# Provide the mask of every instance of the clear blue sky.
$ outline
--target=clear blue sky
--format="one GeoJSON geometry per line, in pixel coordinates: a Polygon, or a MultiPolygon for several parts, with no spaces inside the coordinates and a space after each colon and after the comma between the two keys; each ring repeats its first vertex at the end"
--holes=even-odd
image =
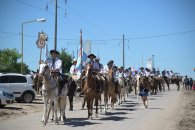
{"type": "MultiPolygon", "coordinates": [[[[142,66],[142,56],[144,66],[146,66],[146,62],[153,54],[155,61],[155,67],[161,69],[172,70],[180,73],[183,75],[188,75],[195,78],[195,72],[192,71],[195,66],[195,0],[81,0],[67,0],[67,4],[65,4],[65,0],[58,0],[58,32],[57,49],[66,48],[68,52],[72,54],[74,50],[75,57],[79,40],[79,33],[81,28],[83,31],[83,40],[91,40],[92,44],[92,52],[97,55],[99,54],[102,63],[106,64],[108,60],[113,59],[116,65],[121,66],[122,64],[122,35],[125,34],[125,67],[133,66],[138,67],[142,66]]],[[[49,49],[53,49],[54,45],[54,0],[0,0],[0,49],[11,48],[15,48],[21,53],[21,24],[32,19],[43,18],[48,20],[44,23],[35,22],[24,25],[24,61],[31,69],[35,70],[38,66],[39,54],[40,50],[36,48],[37,33],[43,31],[48,34],[49,40],[49,49]],[[48,4],[48,9],[46,12],[46,7],[48,4]]]]}

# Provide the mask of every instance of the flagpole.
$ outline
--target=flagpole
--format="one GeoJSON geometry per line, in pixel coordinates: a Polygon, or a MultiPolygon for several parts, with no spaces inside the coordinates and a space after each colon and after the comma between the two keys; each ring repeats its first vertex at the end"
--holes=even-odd
{"type": "Polygon", "coordinates": [[[83,56],[82,52],[83,50],[82,49],[83,45],[82,40],[82,28],[80,31],[80,43],[81,55],[81,73],[82,71],[82,66],[83,64],[82,61],[83,63],[82,58],[82,54],[83,56]]]}

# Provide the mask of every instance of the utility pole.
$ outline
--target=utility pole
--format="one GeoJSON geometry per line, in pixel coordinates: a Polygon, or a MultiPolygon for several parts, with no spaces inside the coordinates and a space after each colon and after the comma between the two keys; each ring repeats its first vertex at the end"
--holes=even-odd
{"type": "Polygon", "coordinates": [[[152,55],[152,69],[154,69],[154,55],[152,55]]]}
{"type": "Polygon", "coordinates": [[[80,31],[80,47],[81,51],[80,49],[81,53],[81,67],[83,65],[82,62],[82,57],[83,53],[82,55],[83,47],[82,34],[82,28],[80,31]]]}
{"type": "Polygon", "coordinates": [[[57,48],[57,0],[55,0],[55,25],[54,38],[54,50],[58,49],[57,48]]]}
{"type": "Polygon", "coordinates": [[[124,53],[122,53],[123,59],[123,67],[125,70],[125,47],[124,46],[125,42],[125,38],[124,37],[125,37],[123,33],[123,45],[122,49],[123,48],[122,52],[124,53]]]}

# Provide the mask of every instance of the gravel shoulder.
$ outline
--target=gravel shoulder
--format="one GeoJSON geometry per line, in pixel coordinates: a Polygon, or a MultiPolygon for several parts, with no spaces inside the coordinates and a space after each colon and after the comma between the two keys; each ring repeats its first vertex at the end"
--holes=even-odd
{"type": "Polygon", "coordinates": [[[177,123],[177,129],[180,130],[195,130],[195,91],[189,90],[191,91],[187,90],[189,91],[184,90],[182,94],[183,99],[181,105],[181,107],[177,109],[179,110],[179,111],[177,123]]]}

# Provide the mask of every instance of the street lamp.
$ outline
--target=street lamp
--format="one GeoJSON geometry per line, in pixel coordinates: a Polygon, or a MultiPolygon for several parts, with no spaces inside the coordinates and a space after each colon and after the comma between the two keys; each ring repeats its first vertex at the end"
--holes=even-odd
{"type": "Polygon", "coordinates": [[[38,19],[32,20],[25,22],[22,23],[21,34],[21,52],[22,56],[21,67],[21,75],[23,72],[23,28],[24,24],[30,23],[33,22],[44,22],[47,20],[45,18],[42,18],[38,19]]]}

